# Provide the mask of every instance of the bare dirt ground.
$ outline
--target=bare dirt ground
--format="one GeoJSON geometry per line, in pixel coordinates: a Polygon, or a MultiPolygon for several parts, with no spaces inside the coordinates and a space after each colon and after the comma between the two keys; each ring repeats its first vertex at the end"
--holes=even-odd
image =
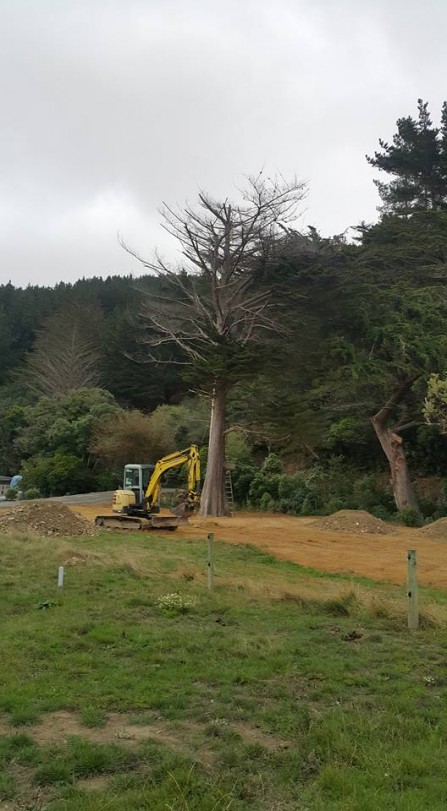
{"type": "MultiPolygon", "coordinates": [[[[124,714],[109,712],[102,727],[85,727],[73,712],[59,711],[45,714],[39,722],[27,728],[27,733],[39,744],[45,745],[64,742],[71,736],[78,736],[93,742],[103,744],[114,742],[133,748],[143,741],[149,739],[159,741],[166,744],[180,754],[187,756],[191,751],[191,744],[195,742],[194,756],[204,767],[211,767],[214,757],[207,744],[206,730],[203,724],[194,721],[170,722],[157,717],[145,716],[140,720],[137,714],[130,718],[124,714]]],[[[270,751],[276,751],[287,748],[291,742],[280,739],[244,722],[234,722],[225,726],[237,733],[247,742],[260,744],[270,751]]],[[[18,731],[0,714],[0,736],[10,736],[18,731]]]]}
{"type": "MultiPolygon", "coordinates": [[[[195,539],[206,538],[207,533],[213,532],[216,539],[236,544],[250,544],[276,556],[317,570],[336,573],[346,573],[400,585],[406,582],[407,561],[406,556],[408,549],[416,549],[418,553],[418,578],[421,584],[447,589],[447,542],[431,538],[418,530],[390,525],[390,535],[340,532],[322,530],[315,526],[315,516],[304,518],[273,514],[240,512],[231,518],[207,519],[194,518],[177,530],[177,536],[195,539]]],[[[92,520],[100,512],[104,513],[104,505],[70,505],[70,508],[92,520]]]]}

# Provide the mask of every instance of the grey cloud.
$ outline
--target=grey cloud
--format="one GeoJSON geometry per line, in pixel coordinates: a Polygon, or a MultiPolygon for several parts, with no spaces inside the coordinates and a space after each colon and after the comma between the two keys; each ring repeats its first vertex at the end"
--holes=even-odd
{"type": "Polygon", "coordinates": [[[175,203],[194,198],[198,186],[218,194],[230,194],[243,175],[265,168],[308,180],[310,189],[301,224],[314,223],[325,233],[336,233],[359,221],[376,218],[377,197],[364,153],[374,151],[379,136],[391,137],[397,117],[414,111],[418,95],[428,99],[435,117],[446,94],[442,83],[447,61],[442,41],[447,21],[447,6],[437,1],[333,0],[229,0],[224,4],[207,0],[4,0],[0,5],[0,78],[2,93],[0,204],[0,281],[52,283],[85,275],[139,272],[138,266],[117,246],[116,231],[143,253],[149,254],[156,245],[169,252],[173,250],[160,227],[157,209],[163,200],[175,203]]]}

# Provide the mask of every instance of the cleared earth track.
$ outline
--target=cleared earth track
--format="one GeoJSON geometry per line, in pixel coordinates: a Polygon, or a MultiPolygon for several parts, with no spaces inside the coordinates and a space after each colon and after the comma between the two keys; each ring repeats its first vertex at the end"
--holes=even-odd
{"type": "MultiPolygon", "coordinates": [[[[235,544],[250,544],[281,559],[290,561],[318,570],[360,576],[404,586],[406,580],[407,562],[406,555],[408,549],[416,549],[418,554],[418,580],[424,585],[447,588],[447,543],[419,534],[418,530],[390,525],[390,535],[323,531],[312,525],[316,516],[304,518],[265,513],[238,512],[232,518],[190,519],[188,524],[177,528],[176,536],[192,539],[206,538],[208,532],[213,532],[216,539],[235,544]]],[[[92,520],[105,509],[103,504],[69,504],[71,509],[92,520]]]]}

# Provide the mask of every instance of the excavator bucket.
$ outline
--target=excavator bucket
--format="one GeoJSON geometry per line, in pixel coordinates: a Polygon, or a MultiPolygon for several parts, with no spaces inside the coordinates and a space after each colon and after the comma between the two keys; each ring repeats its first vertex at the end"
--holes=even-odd
{"type": "Polygon", "coordinates": [[[195,513],[194,507],[184,502],[177,505],[176,507],[171,509],[172,514],[178,518],[181,523],[187,523],[189,517],[190,517],[195,513]]]}

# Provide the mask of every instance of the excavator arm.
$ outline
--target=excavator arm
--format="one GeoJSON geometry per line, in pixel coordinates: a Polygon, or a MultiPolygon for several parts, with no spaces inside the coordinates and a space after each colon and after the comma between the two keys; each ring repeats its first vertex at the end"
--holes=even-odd
{"type": "Polygon", "coordinates": [[[192,501],[198,501],[198,495],[197,490],[200,483],[200,465],[199,450],[197,445],[192,445],[188,448],[181,451],[177,451],[165,456],[156,463],[155,468],[151,476],[144,496],[148,511],[153,509],[158,503],[161,486],[161,477],[166,471],[186,464],[188,473],[188,498],[192,501]]]}

